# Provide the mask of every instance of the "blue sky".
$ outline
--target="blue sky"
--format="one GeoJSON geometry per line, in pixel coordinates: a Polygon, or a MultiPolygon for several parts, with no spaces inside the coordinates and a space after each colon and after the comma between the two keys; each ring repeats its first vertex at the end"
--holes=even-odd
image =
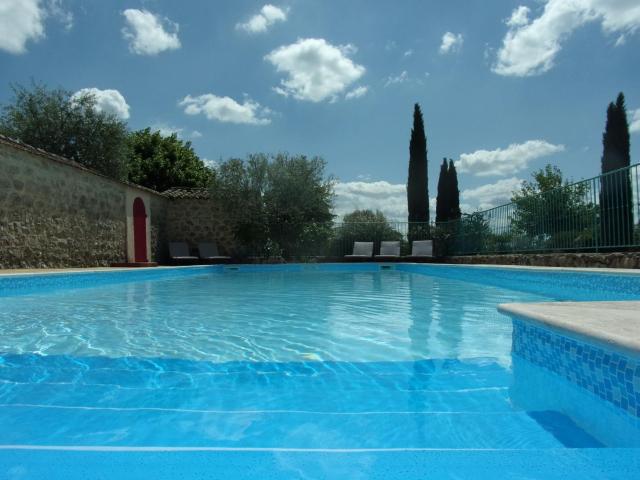
{"type": "Polygon", "coordinates": [[[468,211],[504,203],[523,178],[550,161],[574,180],[598,174],[606,105],[624,90],[632,129],[632,159],[640,136],[640,3],[636,0],[565,0],[320,1],[290,0],[269,4],[253,1],[195,1],[0,0],[0,103],[11,100],[10,82],[28,83],[31,78],[75,92],[92,88],[102,107],[126,118],[132,130],[151,126],[192,141],[197,154],[210,161],[257,152],[285,151],[325,157],[329,172],[338,177],[336,210],[339,214],[357,207],[381,208],[391,217],[402,219],[406,213],[405,191],[413,102],[422,104],[429,148],[430,197],[434,198],[439,165],[444,155],[458,162],[463,208],[468,211]]]}

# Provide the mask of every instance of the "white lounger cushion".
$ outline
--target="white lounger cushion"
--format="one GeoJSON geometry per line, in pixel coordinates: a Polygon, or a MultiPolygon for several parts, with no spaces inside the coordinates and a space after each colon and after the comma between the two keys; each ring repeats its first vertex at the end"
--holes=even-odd
{"type": "Polygon", "coordinates": [[[391,257],[400,256],[400,241],[382,241],[380,247],[380,254],[376,256],[386,256],[391,257]]]}
{"type": "Polygon", "coordinates": [[[353,255],[346,255],[346,257],[373,257],[373,242],[354,242],[353,255]]]}

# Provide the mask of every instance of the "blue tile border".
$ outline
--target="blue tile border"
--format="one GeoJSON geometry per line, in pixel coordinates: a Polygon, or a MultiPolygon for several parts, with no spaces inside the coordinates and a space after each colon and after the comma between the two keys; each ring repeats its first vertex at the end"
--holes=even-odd
{"type": "Polygon", "coordinates": [[[522,319],[513,318],[512,353],[552,372],[636,417],[640,419],[640,361],[635,358],[559,334],[552,330],[540,327],[522,319]]]}

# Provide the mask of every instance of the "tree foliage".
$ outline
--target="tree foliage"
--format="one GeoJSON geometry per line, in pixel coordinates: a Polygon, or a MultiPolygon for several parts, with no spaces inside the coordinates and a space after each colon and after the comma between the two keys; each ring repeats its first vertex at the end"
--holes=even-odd
{"type": "Polygon", "coordinates": [[[236,238],[244,247],[247,253],[292,256],[309,250],[311,244],[322,241],[328,241],[331,229],[333,192],[334,179],[325,175],[325,161],[318,157],[309,158],[303,155],[278,154],[274,156],[255,154],[249,156],[246,160],[232,159],[222,163],[216,170],[212,184],[212,196],[233,225],[236,238]]]}
{"type": "Polygon", "coordinates": [[[590,193],[589,185],[585,183],[572,184],[564,178],[559,168],[548,164],[545,168],[532,173],[533,181],[524,181],[521,189],[513,194],[512,201],[515,205],[512,221],[512,228],[516,234],[523,234],[533,240],[538,248],[574,248],[588,245],[591,240],[596,215],[590,193]]]}
{"type": "Polygon", "coordinates": [[[51,153],[63,156],[106,175],[120,179],[126,178],[126,160],[128,149],[126,123],[111,114],[97,110],[95,98],[90,94],[74,98],[70,92],[62,89],[49,89],[41,84],[33,83],[30,88],[19,85],[12,86],[14,98],[10,104],[4,106],[0,122],[0,133],[51,153]]]}
{"type": "Polygon", "coordinates": [[[436,205],[436,222],[439,223],[457,220],[461,217],[459,194],[459,189],[456,169],[453,161],[445,158],[441,166],[438,184],[438,191],[436,205]]]}
{"type": "Polygon", "coordinates": [[[205,187],[209,185],[213,176],[212,170],[206,166],[193,150],[190,142],[184,142],[178,138],[176,134],[164,137],[159,131],[153,132],[149,128],[129,133],[130,153],[128,160],[128,179],[132,182],[159,191],[163,191],[173,187],[205,187]]]}
{"type": "Polygon", "coordinates": [[[601,240],[603,245],[618,246],[628,245],[632,242],[633,232],[633,197],[630,177],[628,171],[616,171],[630,165],[630,137],[624,96],[621,92],[614,103],[610,103],[607,109],[607,117],[603,139],[603,153],[601,161],[601,168],[602,174],[608,174],[601,178],[600,187],[601,240]]]}
{"type": "Polygon", "coordinates": [[[381,241],[393,241],[402,239],[402,234],[393,227],[383,213],[378,210],[374,211],[366,209],[362,210],[356,210],[344,216],[342,222],[336,231],[336,239],[346,252],[353,246],[353,242],[358,241],[371,241],[378,243],[381,241]]]}
{"type": "Polygon", "coordinates": [[[422,113],[419,104],[416,103],[414,107],[413,126],[411,133],[410,144],[409,148],[410,152],[408,176],[407,188],[408,222],[429,222],[429,215],[427,155],[427,146],[422,113]]]}

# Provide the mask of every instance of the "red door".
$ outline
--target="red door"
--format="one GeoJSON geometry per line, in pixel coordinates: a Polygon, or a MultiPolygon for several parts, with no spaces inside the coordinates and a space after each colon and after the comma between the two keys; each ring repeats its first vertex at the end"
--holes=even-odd
{"type": "Polygon", "coordinates": [[[143,200],[139,197],[134,199],[133,208],[134,232],[134,262],[148,262],[147,253],[147,243],[146,220],[147,216],[143,200]]]}

